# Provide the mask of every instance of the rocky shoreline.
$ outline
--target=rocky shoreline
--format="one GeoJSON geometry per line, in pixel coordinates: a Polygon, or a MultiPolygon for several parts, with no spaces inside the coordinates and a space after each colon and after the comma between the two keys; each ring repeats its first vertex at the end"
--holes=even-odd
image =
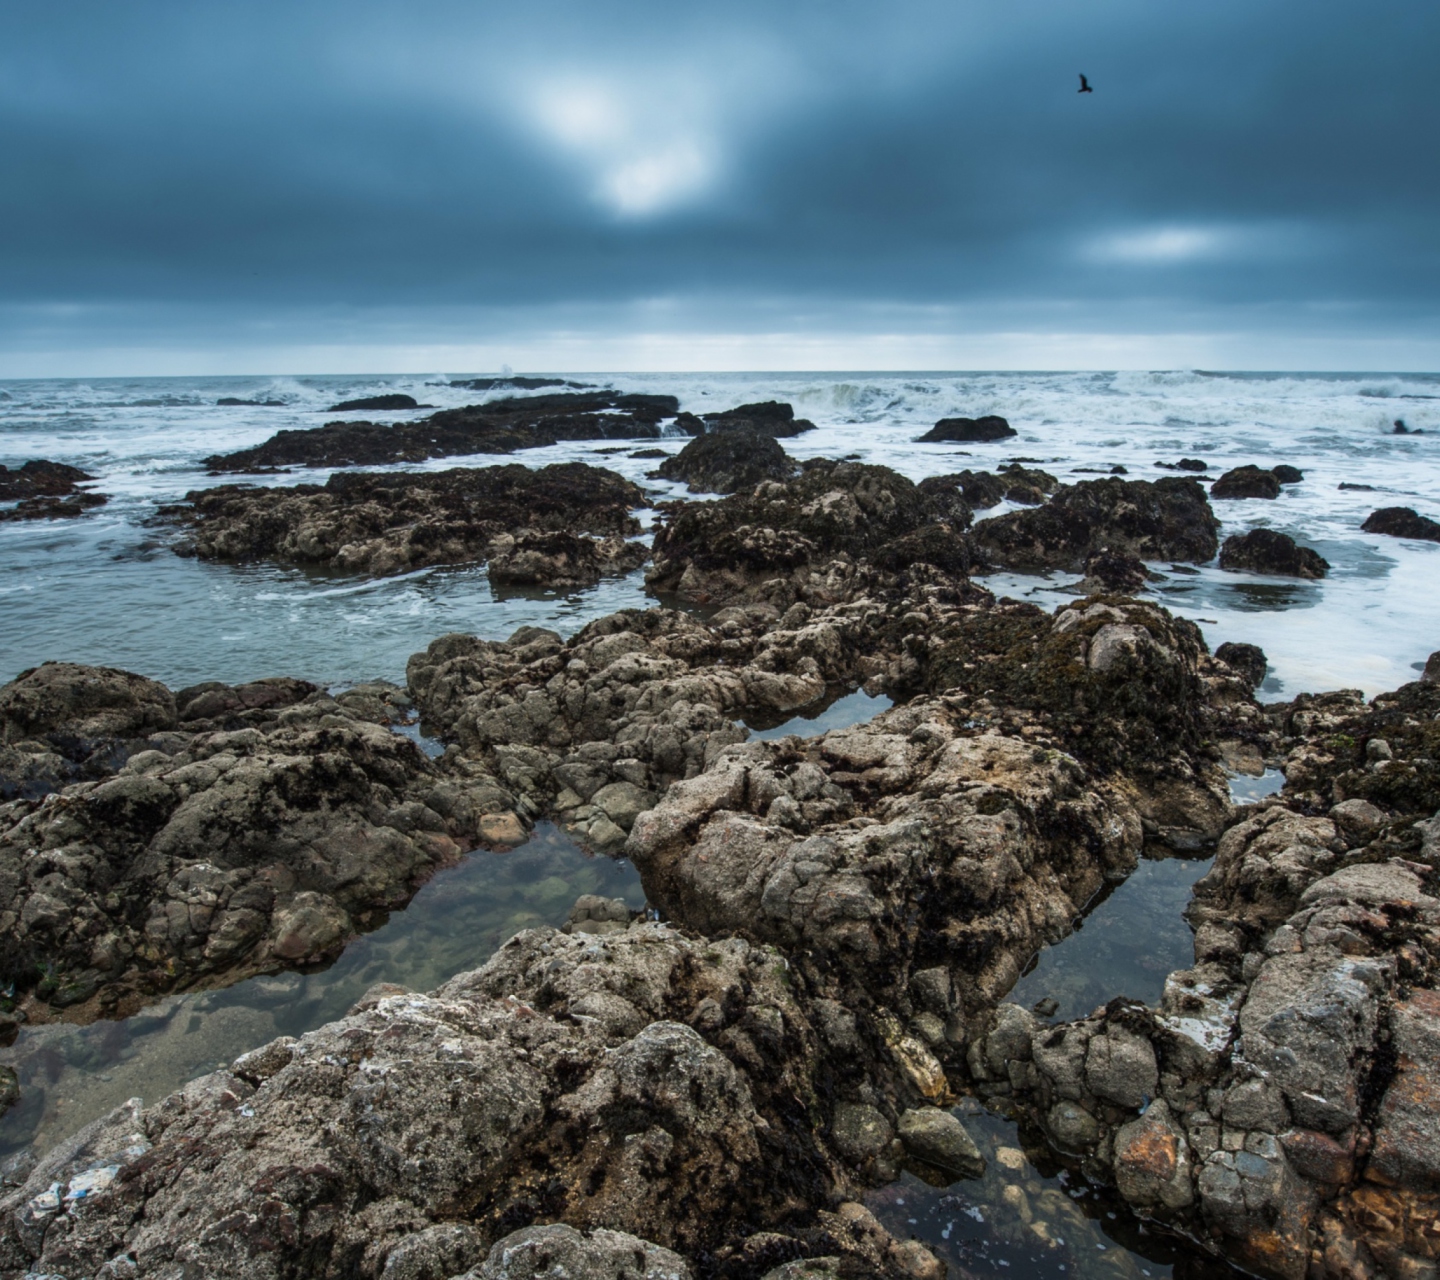
{"type": "MultiPolygon", "coordinates": [[[[624,610],[563,636],[527,626],[503,642],[444,635],[410,660],[406,690],[375,683],[332,694],[292,679],[174,691],[129,673],[48,663],[0,689],[0,905],[9,974],[28,1016],[113,1016],[160,992],[323,959],[465,848],[517,844],[540,817],[635,863],[653,912],[582,900],[568,930],[531,928],[430,994],[376,987],[337,1023],[263,1046],[147,1108],[136,1099],[51,1151],[10,1165],[0,1206],[0,1275],[489,1277],[549,1274],[795,1280],[802,1276],[942,1277],[939,1260],[884,1228],[858,1201],[906,1167],[942,1183],[978,1174],[984,1158],[951,1106],[971,1093],[1016,1116],[1063,1162],[1193,1249],[1279,1279],[1425,1276],[1440,1249],[1436,1109],[1426,1073],[1440,1051],[1439,688],[1429,677],[1369,703],[1346,691],[1262,707],[1263,653],[1239,644],[1210,655],[1196,627],[1139,598],[1145,559],[1208,562],[1219,551],[1218,524],[1196,480],[1059,482],[1023,467],[911,482],[885,468],[817,460],[792,466],[711,503],[663,506],[649,585],[707,608],[624,610]],[[1086,1018],[1059,1024],[1004,1000],[1037,950],[1066,936],[1095,893],[1151,856],[1214,850],[1214,866],[1194,891],[1195,968],[1171,974],[1158,1008],[1118,997],[1086,1018]],[[749,742],[744,713],[783,714],[859,685],[897,703],[867,724],[749,742]],[[995,597],[969,577],[985,565],[1082,568],[1095,589],[1053,612],[995,597]],[[1255,771],[1283,768],[1286,789],[1255,806],[1230,803],[1226,767],[1255,771]],[[433,761],[393,730],[416,714],[447,749],[433,761]],[[1004,496],[1025,509],[974,521],[1004,496]]],[[[191,496],[197,545],[382,572],[423,561],[415,507],[455,521],[452,499],[517,468],[380,477],[354,474],[294,490],[222,488],[191,496]]],[[[530,539],[629,534],[638,489],[576,463],[555,506],[473,519],[470,558],[519,559],[530,539]]],[[[743,423],[707,431],[705,484],[768,450],[755,423],[792,419],[751,405],[743,423]]]]}

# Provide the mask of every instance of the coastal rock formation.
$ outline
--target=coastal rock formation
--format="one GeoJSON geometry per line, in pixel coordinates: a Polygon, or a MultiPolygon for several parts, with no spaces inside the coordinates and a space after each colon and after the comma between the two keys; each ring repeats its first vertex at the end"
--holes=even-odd
{"type": "Polygon", "coordinates": [[[437,564],[455,564],[495,557],[502,564],[496,580],[573,586],[594,583],[604,573],[624,572],[643,562],[643,551],[624,541],[640,529],[630,511],[646,501],[639,487],[610,470],[567,462],[536,469],[519,465],[413,473],[336,473],[322,486],[264,487],[229,485],[188,493],[186,505],[164,508],[162,515],[190,526],[190,536],[176,551],[206,559],[267,559],[380,576],[437,564]],[[527,544],[533,552],[507,579],[505,566],[516,564],[516,544],[527,544]],[[570,535],[565,548],[547,544],[542,534],[570,535]],[[543,576],[553,562],[553,578],[543,576]]]}
{"type": "Polygon", "coordinates": [[[48,663],[0,689],[0,781],[10,799],[0,806],[0,932],[6,940],[0,978],[21,996],[72,1009],[71,1018],[126,1012],[165,990],[330,958],[358,931],[407,900],[432,871],[479,843],[517,843],[525,833],[513,799],[494,779],[458,762],[442,769],[388,725],[405,717],[410,700],[394,685],[363,685],[332,697],[301,680],[268,680],[235,687],[212,683],[172,693],[162,685],[124,671],[48,663]]]}
{"type": "Polygon", "coordinates": [[[1268,660],[1263,650],[1252,644],[1237,642],[1225,642],[1218,646],[1214,656],[1227,664],[1245,678],[1251,688],[1258,688],[1265,678],[1268,668],[1268,660]]]}
{"type": "MultiPolygon", "coordinates": [[[[763,601],[783,610],[797,601],[821,605],[845,598],[851,593],[836,578],[852,577],[856,561],[884,559],[884,547],[930,526],[943,526],[932,531],[951,548],[947,555],[967,566],[974,562],[963,531],[971,518],[970,508],[955,489],[920,488],[888,468],[812,459],[794,481],[762,483],[753,490],[710,503],[667,503],[653,547],[654,566],[646,578],[652,589],[675,592],[691,599],[717,603],[763,601]]],[[[905,548],[897,548],[893,563],[905,558],[905,548]]]]}
{"type": "Polygon", "coordinates": [[[347,400],[330,407],[330,412],[339,412],[363,410],[407,410],[434,406],[422,406],[411,396],[407,394],[393,393],[347,400]]]}
{"type": "Polygon", "coordinates": [[[1384,534],[1395,537],[1440,542],[1440,523],[1420,515],[1413,508],[1399,507],[1376,509],[1361,525],[1362,531],[1384,534]]]}
{"type": "Polygon", "coordinates": [[[1211,486],[1210,495],[1211,499],[1274,499],[1279,497],[1281,490],[1281,482],[1275,471],[1248,464],[1226,471],[1211,486]]]}
{"type": "Polygon", "coordinates": [[[1102,479],[1061,487],[1049,501],[1033,510],[1009,513],[978,522],[972,532],[980,553],[1007,568],[1025,571],[1048,569],[1083,570],[1087,557],[1101,550],[1130,553],[1143,559],[1203,563],[1213,558],[1218,550],[1218,521],[1212,513],[1202,487],[1194,479],[1171,477],[1152,482],[1102,479]]]}
{"type": "Polygon", "coordinates": [[[1272,710],[1289,780],[1284,795],[1244,810],[1220,840],[1213,868],[1197,883],[1188,916],[1195,929],[1195,968],[1171,974],[1155,1010],[1119,997],[1088,1017],[1050,1027],[1016,1006],[1000,1006],[969,1053],[969,1067],[983,1094],[1006,1097],[1093,1177],[1112,1181],[1129,1204],[1191,1233],[1249,1270],[1284,1279],[1418,1276],[1431,1264],[1440,1212],[1440,1115],[1427,1077],[1440,1042],[1440,819],[1433,777],[1434,723],[1440,691],[1419,681],[1366,705],[1353,693],[1308,697],[1272,710]]]}
{"type": "Polygon", "coordinates": [[[14,507],[0,508],[0,521],[57,518],[80,515],[107,502],[106,496],[84,490],[79,486],[96,478],[78,468],[44,460],[32,460],[12,469],[0,464],[0,503],[16,502],[14,507]]]}
{"type": "Polygon", "coordinates": [[[1012,437],[1018,434],[1003,417],[996,415],[986,415],[979,418],[958,417],[941,419],[927,432],[918,438],[916,442],[987,442],[1012,437]]]}
{"type": "Polygon", "coordinates": [[[1313,549],[1300,546],[1288,535],[1266,528],[1256,528],[1242,535],[1232,535],[1224,541],[1219,554],[1219,565],[1222,569],[1279,575],[1310,579],[1324,579],[1331,565],[1313,549]]]}
{"type": "MultiPolygon", "coordinates": [[[[1107,878],[1132,869],[1142,841],[1141,818],[1124,791],[1090,775],[1075,759],[1034,737],[970,728],[970,707],[959,701],[920,699],[853,728],[832,731],[817,739],[754,743],[724,748],[701,776],[672,785],[657,806],[637,816],[625,850],[640,871],[649,899],[663,910],[709,934],[740,933],[799,955],[837,984],[836,996],[852,1009],[911,1008],[910,979],[923,970],[948,993],[934,1013],[960,1022],[987,1008],[1014,984],[1026,959],[1043,943],[1064,936],[1082,904],[1107,878]]],[[[932,1101],[944,1098],[943,1076],[931,1081],[932,1101]]]]}
{"type": "Polygon", "coordinates": [[[283,430],[259,446],[206,458],[203,464],[213,472],[254,472],[294,466],[336,467],[387,464],[480,453],[507,453],[554,444],[562,440],[659,438],[661,422],[678,414],[678,400],[670,396],[588,391],[492,400],[484,404],[440,411],[418,421],[387,426],[368,422],[336,422],[308,430],[283,430]]]}
{"type": "Polygon", "coordinates": [[[967,470],[927,478],[919,482],[920,491],[935,494],[956,491],[971,508],[980,509],[993,507],[1006,500],[1025,505],[1037,505],[1059,489],[1060,483],[1055,477],[1037,469],[1030,469],[1017,462],[1000,466],[997,474],[967,470]]]}
{"type": "MultiPolygon", "coordinates": [[[[816,428],[813,422],[795,417],[793,406],[785,402],[767,401],[742,405],[726,411],[701,415],[699,421],[707,432],[724,432],[736,430],[749,430],[773,437],[793,437],[816,428]]],[[[691,415],[680,415],[685,421],[681,426],[696,435],[691,415]]]]}
{"type": "Polygon", "coordinates": [[[704,433],[693,439],[676,455],[664,461],[651,477],[687,482],[688,491],[727,494],[752,488],[763,481],[788,481],[799,468],[772,436],[746,426],[704,433]]]}
{"type": "Polygon", "coordinates": [[[662,924],[638,922],[624,932],[599,938],[544,929],[517,934],[488,964],[425,995],[379,990],[360,1000],[347,1017],[297,1039],[276,1040],[146,1109],[135,1099],[51,1152],[0,1203],[0,1274],[164,1276],[182,1270],[221,1278],[281,1274],[299,1257],[308,1275],[523,1277],[552,1274],[559,1258],[584,1269],[563,1274],[674,1280],[689,1273],[680,1255],[706,1258],[711,1274],[751,1277],[788,1258],[828,1257],[885,1280],[937,1280],[942,1270],[922,1247],[895,1241],[858,1205],[843,1203],[847,1176],[824,1144],[814,1107],[833,1087],[829,1051],[774,951],[738,940],[696,941],[662,924]]]}
{"type": "Polygon", "coordinates": [[[1093,594],[1133,594],[1148,585],[1149,572],[1139,557],[1132,554],[1111,552],[1107,547],[1091,555],[1085,560],[1084,577],[1079,585],[1080,590],[1093,594]]]}

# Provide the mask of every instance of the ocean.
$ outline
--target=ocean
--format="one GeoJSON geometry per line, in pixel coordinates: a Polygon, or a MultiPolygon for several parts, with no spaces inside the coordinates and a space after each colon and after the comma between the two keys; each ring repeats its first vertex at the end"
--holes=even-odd
{"type": "MultiPolygon", "coordinates": [[[[1210,645],[1241,640],[1264,647],[1272,665],[1262,698],[1349,686],[1373,694],[1408,681],[1440,641],[1440,546],[1362,533],[1358,527],[1372,508],[1399,505],[1440,516],[1440,375],[1186,373],[564,374],[577,382],[678,396],[684,408],[701,413],[767,398],[789,401],[819,429],[783,443],[798,458],[853,455],[917,478],[1024,457],[1069,482],[1084,468],[1123,464],[1132,478],[1163,476],[1156,462],[1201,457],[1214,471],[1243,463],[1296,465],[1306,477],[1276,500],[1216,502],[1223,535],[1267,524],[1317,549],[1333,566],[1324,582],[1301,582],[1205,569],[1190,575],[1157,563],[1156,599],[1200,625],[1210,645]],[[1006,416],[1019,436],[992,444],[921,445],[914,440],[942,416],[1006,416]],[[1413,433],[1393,433],[1397,418],[1413,433]]],[[[527,622],[569,633],[593,617],[648,601],[641,572],[579,593],[496,592],[481,567],[434,568],[379,582],[275,566],[204,563],[178,558],[153,520],[157,507],[215,482],[198,464],[204,456],[256,444],[281,429],[314,426],[341,416],[398,421],[427,412],[337,415],[326,410],[343,399],[399,391],[438,408],[480,402],[488,395],[448,384],[466,374],[424,376],[84,379],[0,381],[0,463],[48,457],[94,473],[110,504],[77,520],[0,523],[0,681],[49,658],[125,667],[178,687],[210,678],[232,682],[285,673],[328,684],[375,678],[402,680],[406,658],[443,632],[460,630],[500,639],[527,622]],[[218,406],[224,397],[282,402],[272,406],[218,406]]],[[[653,463],[594,452],[608,442],[578,442],[502,457],[440,459],[425,467],[587,460],[625,473],[663,498],[684,496],[682,486],[644,479],[653,463]]],[[[985,580],[996,592],[1058,605],[1073,577],[1002,575],[985,580]]],[[[302,469],[252,483],[323,482],[328,471],[302,469]]]]}

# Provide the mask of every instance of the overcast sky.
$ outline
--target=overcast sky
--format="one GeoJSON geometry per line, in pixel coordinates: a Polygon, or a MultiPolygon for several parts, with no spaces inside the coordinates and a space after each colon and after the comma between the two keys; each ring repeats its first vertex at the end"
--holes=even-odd
{"type": "Polygon", "coordinates": [[[0,376],[164,372],[522,369],[1116,367],[1440,369],[1440,6],[1416,0],[895,0],[685,4],[670,0],[529,0],[525,3],[8,0],[0,4],[0,376]]]}

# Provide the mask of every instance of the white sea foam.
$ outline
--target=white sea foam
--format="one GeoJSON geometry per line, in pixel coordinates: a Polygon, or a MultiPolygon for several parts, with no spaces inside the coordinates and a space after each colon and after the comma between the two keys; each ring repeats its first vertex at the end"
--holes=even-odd
{"type": "MultiPolygon", "coordinates": [[[[1298,465],[1306,477],[1276,501],[1216,502],[1226,534],[1268,524],[1319,549],[1334,566],[1324,583],[1301,584],[1205,569],[1197,575],[1168,574],[1155,593],[1170,609],[1199,621],[1211,645],[1234,639],[1259,643],[1271,657],[1271,694],[1344,686],[1375,692],[1401,684],[1440,642],[1439,546],[1360,533],[1359,523],[1378,506],[1403,505],[1440,517],[1440,377],[1420,375],[1243,375],[1175,371],[1144,373],[1014,373],[559,375],[592,385],[677,395],[686,409],[703,412],[763,399],[786,400],[820,429],[783,443],[798,458],[848,455],[893,467],[912,478],[1029,456],[1065,481],[1086,478],[1078,469],[1123,464],[1135,479],[1163,476],[1154,462],[1198,455],[1215,470],[1247,462],[1298,465]],[[1003,414],[1020,434],[1004,442],[958,446],[914,443],[941,416],[1003,414]],[[1392,435],[1396,417],[1424,435],[1392,435]],[[1341,483],[1372,485],[1373,492],[1338,489],[1341,483]]],[[[442,570],[367,585],[265,566],[204,565],[175,559],[144,524],[157,505],[214,482],[198,464],[206,455],[258,444],[280,429],[312,427],[341,416],[400,422],[426,412],[334,414],[329,406],[359,396],[401,392],[447,408],[527,392],[469,390],[435,374],[387,377],[291,377],[10,381],[0,404],[0,463],[46,457],[91,469],[112,503],[78,522],[0,525],[0,679],[49,656],[122,664],[171,680],[294,672],[325,680],[401,675],[405,656],[445,630],[463,628],[494,636],[530,620],[566,630],[613,608],[647,603],[639,574],[571,597],[494,596],[481,569],[442,570]],[[218,407],[224,396],[285,403],[218,407]]],[[[490,455],[432,460],[420,470],[521,460],[533,466],[576,458],[612,468],[667,497],[685,496],[681,485],[645,479],[654,462],[598,452],[599,442],[576,442],[502,458],[490,455]]],[[[1065,602],[1066,575],[1049,580],[1006,575],[989,584],[1050,606],[1065,602]]],[[[301,469],[253,483],[323,483],[330,471],[301,469]]]]}

